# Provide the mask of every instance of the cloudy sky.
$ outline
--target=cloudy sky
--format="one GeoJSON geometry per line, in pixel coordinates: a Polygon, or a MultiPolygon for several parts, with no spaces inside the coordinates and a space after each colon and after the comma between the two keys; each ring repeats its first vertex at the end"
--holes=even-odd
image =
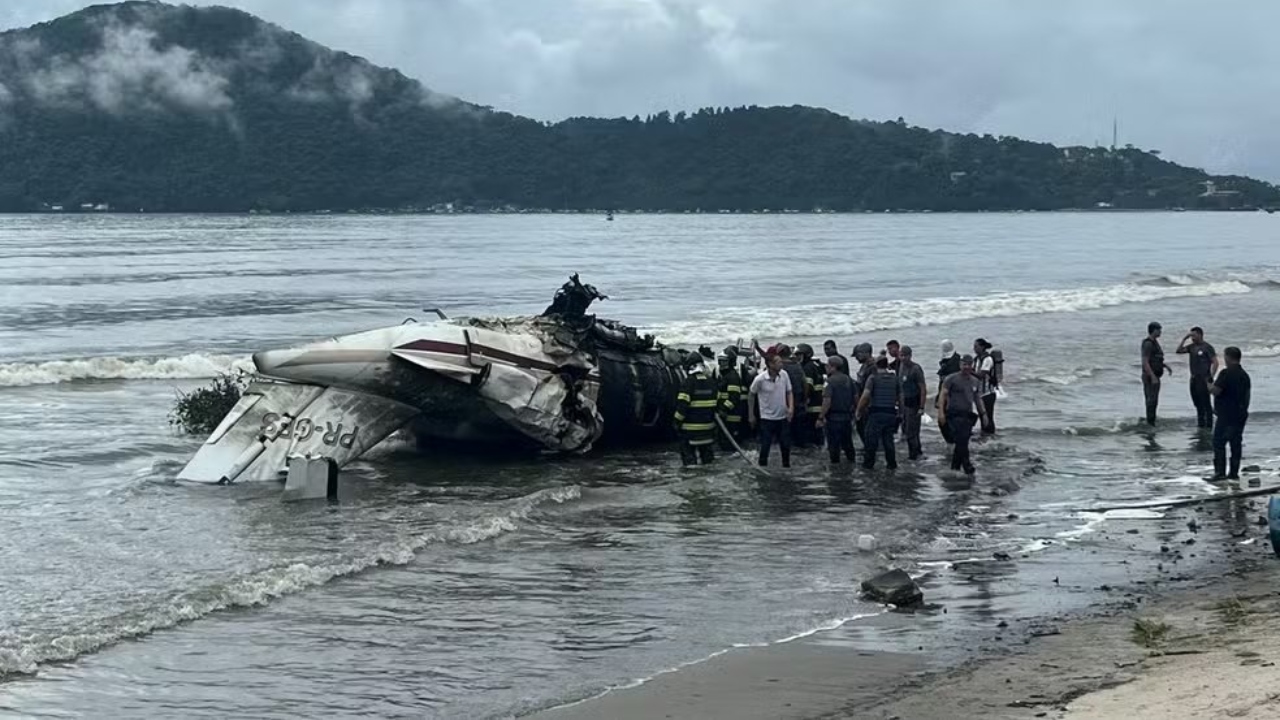
{"type": "MultiPolygon", "coordinates": [[[[1120,142],[1163,151],[1168,158],[1217,172],[1239,172],[1280,182],[1280,41],[1280,4],[1271,0],[221,0],[217,4],[240,7],[322,43],[404,71],[434,90],[548,121],[575,115],[620,116],[709,106],[807,104],[873,120],[905,117],[911,124],[1077,144],[1109,143],[1113,116],[1119,117],[1120,142]]],[[[87,5],[83,0],[1,0],[0,28],[22,27],[87,5]]]]}

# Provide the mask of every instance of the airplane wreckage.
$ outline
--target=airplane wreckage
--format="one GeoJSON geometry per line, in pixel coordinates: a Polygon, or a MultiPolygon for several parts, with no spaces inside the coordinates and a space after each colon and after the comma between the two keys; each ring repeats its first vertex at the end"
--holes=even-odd
{"type": "Polygon", "coordinates": [[[178,480],[221,484],[291,478],[290,459],[324,460],[333,484],[337,471],[397,431],[408,430],[422,447],[433,444],[468,445],[582,454],[598,444],[620,444],[667,439],[673,435],[672,418],[689,351],[667,347],[625,325],[586,313],[593,302],[607,297],[573,275],[542,314],[533,317],[448,319],[422,323],[409,319],[402,324],[339,337],[291,349],[260,351],[252,356],[257,373],[236,404],[178,475],[178,480]]]}

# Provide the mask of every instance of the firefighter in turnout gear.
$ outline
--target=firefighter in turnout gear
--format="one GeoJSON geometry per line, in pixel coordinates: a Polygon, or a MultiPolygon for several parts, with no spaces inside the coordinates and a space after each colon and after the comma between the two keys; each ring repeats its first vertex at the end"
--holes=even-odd
{"type": "Polygon", "coordinates": [[[807,405],[801,427],[809,442],[818,447],[822,447],[824,443],[823,433],[817,430],[816,421],[822,410],[822,402],[826,379],[826,373],[823,365],[814,359],[814,352],[810,345],[801,342],[796,348],[805,380],[805,395],[807,405]]]}
{"type": "Polygon", "coordinates": [[[710,464],[714,459],[714,446],[716,435],[715,415],[717,411],[718,391],[716,383],[707,373],[700,353],[691,353],[684,361],[687,375],[678,395],[674,420],[680,439],[683,465],[710,464]]]}
{"type": "Polygon", "coordinates": [[[734,449],[730,438],[740,441],[745,437],[747,425],[746,414],[748,410],[746,398],[746,389],[737,366],[737,349],[731,346],[725,348],[724,354],[719,357],[719,374],[718,413],[729,432],[730,437],[725,437],[723,433],[719,433],[722,449],[729,451],[734,449]]]}

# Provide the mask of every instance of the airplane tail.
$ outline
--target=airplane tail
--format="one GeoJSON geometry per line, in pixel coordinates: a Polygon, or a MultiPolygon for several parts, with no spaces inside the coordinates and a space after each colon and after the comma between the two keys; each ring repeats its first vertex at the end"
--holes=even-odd
{"type": "Polygon", "coordinates": [[[353,460],[409,422],[419,412],[412,407],[376,396],[299,383],[256,381],[249,386],[237,403],[178,475],[178,479],[192,482],[225,484],[235,482],[281,479],[287,474],[289,458],[295,456],[328,457],[341,467],[353,460]]]}

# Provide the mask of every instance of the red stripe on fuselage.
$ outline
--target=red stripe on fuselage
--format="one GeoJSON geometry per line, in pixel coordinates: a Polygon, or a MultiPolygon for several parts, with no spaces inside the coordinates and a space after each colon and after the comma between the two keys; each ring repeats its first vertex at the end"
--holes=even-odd
{"type": "MultiPolygon", "coordinates": [[[[559,367],[552,363],[538,359],[523,356],[493,347],[477,344],[471,344],[471,352],[491,359],[505,362],[523,368],[539,369],[548,372],[558,372],[559,367]]],[[[466,356],[468,354],[466,345],[434,340],[418,340],[395,348],[399,350],[417,351],[466,356]]]]}
{"type": "Polygon", "coordinates": [[[401,350],[432,352],[447,354],[467,355],[467,351],[465,345],[433,340],[417,340],[410,343],[400,346],[394,349],[401,350]]]}

